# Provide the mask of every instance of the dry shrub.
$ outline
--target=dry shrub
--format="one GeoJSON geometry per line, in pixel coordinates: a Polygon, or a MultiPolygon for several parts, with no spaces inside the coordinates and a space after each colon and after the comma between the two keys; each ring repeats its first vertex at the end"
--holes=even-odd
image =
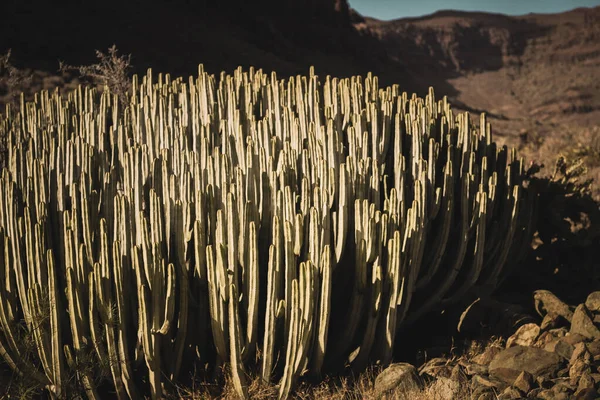
{"type": "Polygon", "coordinates": [[[111,92],[118,95],[121,104],[125,104],[128,92],[131,86],[131,84],[128,73],[131,68],[131,54],[127,55],[119,56],[116,45],[112,45],[106,54],[96,49],[96,56],[99,62],[95,64],[89,65],[72,66],[60,61],[59,64],[59,71],[63,73],[73,71],[77,71],[81,78],[90,80],[94,83],[107,86],[111,92]]]}
{"type": "Polygon", "coordinates": [[[11,59],[12,53],[10,48],[5,54],[0,55],[0,95],[9,97],[10,102],[15,103],[19,96],[20,92],[24,91],[31,81],[31,74],[16,67],[11,59]]]}

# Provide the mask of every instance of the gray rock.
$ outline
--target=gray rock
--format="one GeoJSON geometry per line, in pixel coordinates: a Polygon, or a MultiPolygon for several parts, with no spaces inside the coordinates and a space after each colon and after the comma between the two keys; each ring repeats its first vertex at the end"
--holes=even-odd
{"type": "Polygon", "coordinates": [[[589,312],[584,304],[580,304],[576,309],[573,315],[571,323],[571,328],[570,332],[574,334],[576,333],[581,335],[589,339],[600,339],[600,331],[595,325],[589,312]]]}
{"type": "Polygon", "coordinates": [[[539,326],[533,323],[529,323],[521,326],[514,334],[507,339],[506,348],[509,348],[517,345],[524,346],[529,346],[533,345],[533,344],[540,334],[541,330],[539,326]]]}
{"type": "Polygon", "coordinates": [[[374,391],[376,397],[380,397],[387,392],[398,389],[408,391],[417,388],[421,388],[421,382],[416,369],[413,365],[406,363],[397,363],[389,366],[378,375],[375,381],[374,391]]]}
{"type": "Polygon", "coordinates": [[[595,291],[588,295],[585,304],[589,311],[594,312],[600,312],[600,291],[595,291]]]}
{"type": "Polygon", "coordinates": [[[530,347],[520,346],[516,346],[504,350],[497,355],[490,364],[489,369],[490,375],[511,385],[523,370],[536,377],[541,376],[553,376],[560,368],[560,357],[554,353],[549,352],[541,349],[530,347]]]}

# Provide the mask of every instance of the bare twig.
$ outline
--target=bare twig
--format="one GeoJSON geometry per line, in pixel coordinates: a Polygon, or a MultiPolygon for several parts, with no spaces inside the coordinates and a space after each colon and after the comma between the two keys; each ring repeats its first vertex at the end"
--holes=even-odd
{"type": "Polygon", "coordinates": [[[76,66],[69,65],[59,60],[59,72],[77,71],[81,77],[90,79],[98,83],[108,86],[111,92],[117,94],[121,103],[124,104],[127,98],[127,93],[131,86],[131,83],[129,79],[128,72],[131,68],[131,54],[119,56],[116,45],[112,45],[106,54],[96,49],[96,56],[99,61],[97,64],[76,66]]]}

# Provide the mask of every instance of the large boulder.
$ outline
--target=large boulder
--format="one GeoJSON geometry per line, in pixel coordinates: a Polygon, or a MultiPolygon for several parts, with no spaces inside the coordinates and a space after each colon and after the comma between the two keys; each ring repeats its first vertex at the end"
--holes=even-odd
{"type": "Polygon", "coordinates": [[[375,381],[374,391],[377,398],[380,398],[387,393],[395,390],[408,391],[421,388],[421,382],[416,369],[414,366],[408,363],[396,363],[389,366],[378,375],[375,381]]]}
{"type": "Polygon", "coordinates": [[[506,345],[507,348],[512,347],[517,345],[524,346],[531,346],[536,340],[540,334],[540,327],[533,323],[529,323],[521,326],[513,335],[508,338],[506,345]]]}
{"type": "Polygon", "coordinates": [[[551,292],[547,290],[538,290],[534,292],[534,301],[536,310],[542,317],[548,314],[558,315],[570,322],[573,315],[570,307],[551,292]]]}
{"type": "Polygon", "coordinates": [[[576,309],[573,315],[571,323],[571,328],[570,332],[573,334],[579,334],[593,340],[600,339],[600,331],[595,325],[593,321],[593,317],[590,313],[585,304],[580,304],[576,309]]]}
{"type": "Polygon", "coordinates": [[[490,364],[489,369],[490,375],[511,385],[524,370],[534,377],[542,377],[553,376],[560,369],[561,363],[561,357],[554,353],[543,350],[538,348],[522,346],[515,346],[504,350],[497,355],[490,364]]]}

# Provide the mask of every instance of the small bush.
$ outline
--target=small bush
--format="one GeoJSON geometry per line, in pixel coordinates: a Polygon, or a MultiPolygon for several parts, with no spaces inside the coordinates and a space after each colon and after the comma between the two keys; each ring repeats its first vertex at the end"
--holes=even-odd
{"type": "Polygon", "coordinates": [[[106,54],[96,49],[96,56],[99,61],[97,64],[88,65],[72,66],[60,61],[59,64],[59,72],[77,71],[82,78],[91,80],[93,82],[108,86],[112,93],[118,94],[121,104],[125,103],[126,99],[126,95],[130,88],[131,84],[128,73],[131,68],[131,54],[119,56],[116,45],[112,45],[106,54]]]}

